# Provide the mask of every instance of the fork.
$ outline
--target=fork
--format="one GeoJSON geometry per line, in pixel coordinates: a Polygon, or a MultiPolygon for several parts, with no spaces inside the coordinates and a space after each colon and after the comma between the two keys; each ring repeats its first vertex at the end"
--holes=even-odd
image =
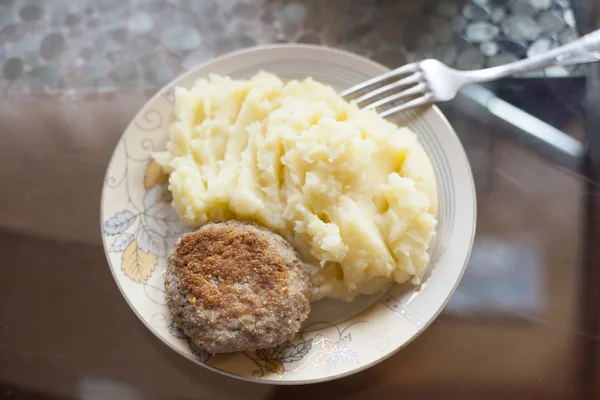
{"type": "Polygon", "coordinates": [[[356,102],[358,106],[364,109],[374,109],[383,117],[412,108],[452,100],[464,85],[490,81],[513,75],[541,69],[551,66],[560,65],[570,65],[596,61],[600,61],[600,29],[570,43],[539,55],[504,65],[480,70],[464,71],[453,69],[434,59],[429,59],[408,64],[358,84],[341,92],[341,96],[356,102]]]}

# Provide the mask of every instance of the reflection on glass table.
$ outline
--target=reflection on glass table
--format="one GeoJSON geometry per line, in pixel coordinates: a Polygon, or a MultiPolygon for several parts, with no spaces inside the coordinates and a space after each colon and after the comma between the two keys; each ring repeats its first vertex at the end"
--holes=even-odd
{"type": "Polygon", "coordinates": [[[126,305],[111,276],[100,244],[98,206],[106,163],[125,126],[148,97],[175,76],[216,55],[255,44],[290,42],[322,44],[363,54],[392,67],[421,58],[435,57],[464,70],[511,61],[570,41],[599,23],[591,1],[541,0],[406,1],[402,0],[244,0],[216,1],[160,0],[27,2],[23,0],[0,0],[0,136],[0,282],[4,282],[0,305],[0,397],[44,399],[164,398],[335,399],[395,398],[532,399],[594,399],[600,397],[600,363],[598,347],[600,323],[600,259],[595,252],[600,236],[598,207],[600,156],[597,65],[546,71],[544,78],[518,78],[472,88],[442,108],[460,137],[471,163],[478,194],[477,240],[464,278],[444,312],[420,337],[391,358],[355,376],[324,384],[300,387],[268,387],[236,381],[198,367],[171,351],[148,332],[126,305]]]}

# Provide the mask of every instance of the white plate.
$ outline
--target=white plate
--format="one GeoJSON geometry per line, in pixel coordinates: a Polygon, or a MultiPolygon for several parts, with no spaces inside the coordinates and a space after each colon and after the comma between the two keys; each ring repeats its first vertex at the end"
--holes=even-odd
{"type": "Polygon", "coordinates": [[[168,219],[176,217],[168,202],[168,191],[159,167],[149,158],[152,151],[164,149],[172,116],[173,88],[177,86],[191,87],[195,80],[213,73],[240,78],[248,77],[262,69],[287,79],[309,77],[327,83],[339,90],[387,71],[385,67],[353,54],[318,46],[298,45],[276,45],[253,48],[225,55],[200,66],[166,86],[143,107],[126,130],[114,152],[107,171],[101,202],[102,236],[110,268],[124,296],[137,315],[152,332],[173,349],[198,364],[233,377],[266,383],[291,384],[319,382],[345,376],[367,368],[393,354],[412,340],[430,324],[443,308],[459,282],[465,267],[474,237],[476,206],[472,175],[463,149],[454,131],[436,107],[401,115],[399,123],[408,125],[418,135],[434,166],[438,180],[439,206],[438,234],[431,250],[431,260],[422,286],[396,285],[385,294],[360,298],[351,303],[331,300],[317,302],[296,341],[273,349],[254,352],[212,356],[201,350],[191,348],[179,330],[173,327],[165,303],[163,274],[166,254],[177,236],[187,228],[168,219]]]}

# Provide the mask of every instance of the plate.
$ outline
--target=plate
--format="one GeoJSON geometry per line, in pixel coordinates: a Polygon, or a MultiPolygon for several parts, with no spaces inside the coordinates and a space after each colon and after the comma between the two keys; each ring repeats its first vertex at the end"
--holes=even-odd
{"type": "Polygon", "coordinates": [[[439,199],[438,232],[431,248],[431,259],[421,285],[395,285],[384,293],[372,296],[362,296],[350,303],[337,300],[325,300],[314,303],[312,312],[295,340],[272,349],[213,356],[189,344],[181,331],[172,324],[165,301],[163,272],[166,266],[166,255],[178,236],[191,229],[180,222],[171,207],[165,176],[151,157],[152,151],[164,150],[168,137],[168,128],[173,119],[174,87],[191,87],[196,80],[211,74],[228,75],[235,78],[246,78],[263,69],[286,79],[311,77],[340,90],[387,71],[382,65],[348,52],[310,45],[271,45],[252,48],[228,54],[201,65],[167,85],[148,101],[126,129],[112,156],[104,183],[101,204],[101,219],[103,243],[110,268],[123,295],[142,322],[159,338],[178,353],[203,366],[230,376],[263,383],[292,384],[319,382],[341,377],[363,370],[388,357],[406,345],[426,328],[440,312],[455,289],[464,271],[474,236],[476,214],[475,191],[471,172],[463,149],[455,133],[438,108],[432,107],[398,116],[397,123],[406,125],[418,135],[433,164],[437,177],[439,199]]]}

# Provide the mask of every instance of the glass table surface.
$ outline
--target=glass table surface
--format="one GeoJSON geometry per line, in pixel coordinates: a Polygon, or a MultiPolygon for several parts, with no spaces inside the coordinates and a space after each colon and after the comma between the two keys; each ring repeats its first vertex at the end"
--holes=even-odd
{"type": "Polygon", "coordinates": [[[534,399],[600,399],[600,231],[600,70],[597,65],[557,68],[465,89],[456,100],[440,106],[460,137],[472,167],[478,198],[477,233],[469,265],[456,293],[437,320],[412,343],[388,359],[367,370],[339,380],[307,386],[267,386],[235,380],[196,366],[161,343],[134,315],[120,293],[109,271],[100,238],[99,204],[105,169],[112,151],[128,122],[150,96],[180,73],[223,53],[255,45],[287,42],[319,44],[355,52],[392,67],[431,56],[462,70],[497,65],[551,49],[599,26],[600,12],[595,1],[539,0],[444,0],[440,1],[378,0],[103,0],[53,1],[0,0],[0,381],[0,398],[19,399],[347,399],[387,398],[534,399]]]}

